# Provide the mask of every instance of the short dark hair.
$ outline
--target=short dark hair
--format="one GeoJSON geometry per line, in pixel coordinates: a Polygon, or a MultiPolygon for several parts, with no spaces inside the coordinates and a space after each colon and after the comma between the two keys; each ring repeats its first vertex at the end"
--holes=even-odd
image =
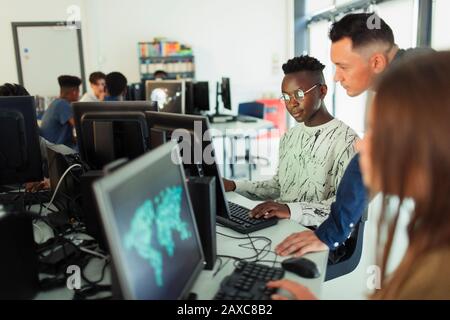
{"type": "Polygon", "coordinates": [[[106,85],[109,95],[115,97],[121,95],[125,90],[127,86],[127,80],[125,76],[121,73],[119,72],[112,72],[107,75],[106,76],[106,85]]]}
{"type": "Polygon", "coordinates": [[[58,77],[58,82],[61,88],[63,89],[67,89],[78,88],[81,84],[82,82],[80,78],[75,76],[66,75],[62,75],[58,77]]]}
{"type": "Polygon", "coordinates": [[[92,84],[96,84],[98,80],[102,79],[106,79],[106,75],[102,72],[98,71],[90,74],[89,78],[89,82],[92,84]]]}
{"type": "Polygon", "coordinates": [[[168,73],[166,71],[162,70],[158,70],[154,72],[154,77],[155,79],[158,75],[164,77],[162,78],[166,78],[168,77],[168,73]]]}
{"type": "Polygon", "coordinates": [[[5,83],[4,85],[0,86],[0,96],[28,96],[30,95],[26,89],[21,85],[17,84],[5,83]]]}
{"type": "Polygon", "coordinates": [[[302,71],[307,71],[315,73],[323,82],[324,80],[323,71],[325,67],[319,60],[313,57],[306,55],[301,55],[303,56],[296,57],[287,61],[282,67],[283,71],[285,75],[294,73],[302,71]]]}
{"type": "Polygon", "coordinates": [[[347,37],[351,39],[353,48],[358,48],[376,42],[383,42],[393,46],[395,42],[393,31],[385,21],[375,14],[371,13],[360,13],[358,14],[349,14],[345,16],[340,20],[334,23],[331,28],[329,35],[330,40],[334,43],[347,37]],[[368,22],[371,18],[379,19],[380,25],[373,28],[369,28],[368,22]]]}

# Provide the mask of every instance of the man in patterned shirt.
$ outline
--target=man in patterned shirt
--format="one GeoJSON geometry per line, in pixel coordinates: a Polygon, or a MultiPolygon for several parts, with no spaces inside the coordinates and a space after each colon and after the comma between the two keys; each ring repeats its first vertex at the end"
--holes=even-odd
{"type": "Polygon", "coordinates": [[[306,226],[318,226],[328,217],[331,203],[335,201],[336,191],[347,165],[355,154],[355,142],[358,138],[356,133],[344,123],[332,117],[326,108],[324,101],[327,91],[323,73],[325,66],[316,59],[308,56],[301,56],[290,60],[282,66],[285,76],[282,83],[282,97],[286,105],[287,110],[298,123],[281,138],[279,152],[279,163],[277,173],[272,179],[265,181],[232,181],[224,179],[225,191],[234,191],[253,200],[266,201],[254,208],[250,214],[256,218],[268,218],[275,217],[295,220],[306,226]]]}

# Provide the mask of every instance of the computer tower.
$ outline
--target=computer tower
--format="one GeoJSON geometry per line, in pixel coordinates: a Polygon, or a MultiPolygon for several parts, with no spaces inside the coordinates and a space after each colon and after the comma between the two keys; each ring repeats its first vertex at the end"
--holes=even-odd
{"type": "Polygon", "coordinates": [[[81,183],[82,203],[84,215],[83,219],[85,223],[86,227],[87,233],[97,240],[99,246],[102,250],[109,251],[104,231],[101,220],[100,214],[98,210],[94,193],[92,187],[94,181],[104,176],[103,171],[99,170],[93,170],[87,172],[81,176],[81,183]]]}
{"type": "Polygon", "coordinates": [[[0,253],[1,257],[0,270],[0,300],[9,299],[31,299],[39,292],[38,264],[38,260],[33,232],[32,219],[31,215],[23,212],[5,214],[0,217],[0,253]]]}
{"type": "Polygon", "coordinates": [[[216,235],[216,214],[215,177],[199,177],[191,176],[188,181],[188,185],[191,201],[193,208],[205,258],[206,265],[205,270],[212,270],[217,258],[216,235]]]}

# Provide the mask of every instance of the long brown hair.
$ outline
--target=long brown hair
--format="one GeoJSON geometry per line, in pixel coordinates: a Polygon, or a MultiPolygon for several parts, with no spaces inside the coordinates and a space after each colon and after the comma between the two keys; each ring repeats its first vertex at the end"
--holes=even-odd
{"type": "Polygon", "coordinates": [[[384,76],[378,87],[377,93],[372,107],[374,118],[372,126],[372,151],[371,160],[374,174],[379,178],[382,193],[386,196],[391,195],[399,196],[400,202],[412,196],[416,205],[408,227],[409,246],[403,259],[399,266],[389,279],[386,278],[386,267],[390,253],[399,215],[399,209],[392,220],[388,223],[384,210],[380,220],[380,226],[387,226],[388,234],[381,260],[382,288],[372,298],[395,299],[413,271],[415,266],[430,251],[450,247],[450,52],[437,52],[414,58],[392,67],[384,76]]]}

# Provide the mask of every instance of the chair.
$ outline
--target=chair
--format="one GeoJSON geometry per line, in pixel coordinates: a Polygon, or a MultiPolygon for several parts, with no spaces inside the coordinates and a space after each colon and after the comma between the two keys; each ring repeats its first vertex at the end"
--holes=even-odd
{"type": "Polygon", "coordinates": [[[344,256],[336,263],[332,263],[329,259],[325,277],[325,281],[329,281],[342,276],[350,273],[355,270],[359,263],[361,259],[363,245],[364,233],[365,222],[367,221],[367,209],[362,217],[360,221],[355,228],[353,233],[351,237],[346,241],[345,246],[346,250],[344,256]]]}
{"type": "MultiPolygon", "coordinates": [[[[255,160],[261,160],[265,162],[265,165],[269,165],[270,163],[269,159],[264,157],[257,156],[251,155],[251,137],[247,135],[244,136],[245,146],[245,155],[240,157],[236,155],[236,144],[238,139],[243,137],[241,136],[232,136],[231,158],[232,160],[230,164],[231,175],[234,176],[234,166],[238,160],[244,160],[248,165],[248,171],[250,181],[252,178],[252,166],[254,170],[256,167],[255,160]]],[[[260,119],[264,119],[265,109],[264,104],[257,102],[250,102],[246,103],[240,103],[238,107],[238,115],[254,117],[260,119]]],[[[270,130],[269,132],[269,140],[270,138],[270,130]]]]}

